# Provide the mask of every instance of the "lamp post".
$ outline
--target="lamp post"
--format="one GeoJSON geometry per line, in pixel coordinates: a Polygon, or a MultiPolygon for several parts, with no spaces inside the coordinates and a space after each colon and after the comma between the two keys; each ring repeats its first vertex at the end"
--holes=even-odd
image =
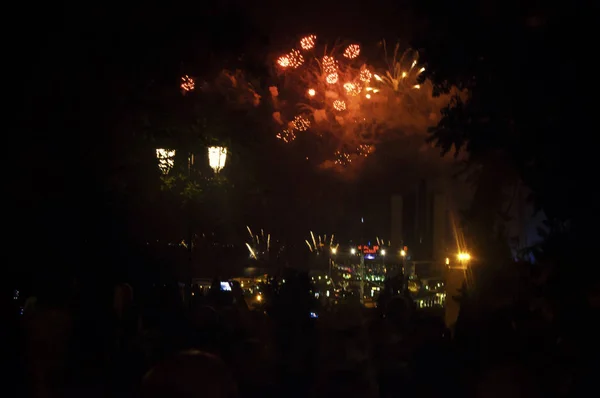
{"type": "Polygon", "coordinates": [[[217,175],[225,166],[227,155],[227,147],[212,146],[208,148],[209,164],[213,170],[217,175]]]}
{"type": "Polygon", "coordinates": [[[332,247],[331,250],[331,255],[329,261],[329,277],[331,280],[332,276],[332,268],[333,260],[332,256],[335,256],[337,253],[337,247],[332,247]]]}
{"type": "Polygon", "coordinates": [[[445,326],[453,330],[455,324],[460,310],[460,303],[453,299],[453,297],[458,296],[462,287],[466,280],[466,272],[471,256],[468,252],[459,252],[457,255],[458,265],[453,265],[449,258],[446,258],[446,280],[445,284],[446,288],[445,315],[445,326]]]}
{"type": "Polygon", "coordinates": [[[406,255],[407,254],[405,249],[400,250],[400,254],[402,262],[401,266],[402,284],[402,288],[405,294],[408,287],[408,275],[406,269],[405,263],[406,255]]]}
{"type": "Polygon", "coordinates": [[[174,158],[177,151],[173,150],[162,148],[156,148],[156,155],[158,162],[159,168],[163,175],[167,175],[174,166],[174,158]]]}
{"type": "Polygon", "coordinates": [[[459,252],[457,256],[458,260],[461,265],[461,266],[466,268],[471,258],[470,254],[466,252],[459,252]]]}

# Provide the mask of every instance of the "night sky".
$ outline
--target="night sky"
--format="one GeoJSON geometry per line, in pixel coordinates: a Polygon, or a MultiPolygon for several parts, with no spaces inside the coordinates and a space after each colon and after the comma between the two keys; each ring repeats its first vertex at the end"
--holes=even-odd
{"type": "MultiPolygon", "coordinates": [[[[36,244],[46,253],[84,240],[101,242],[111,236],[117,239],[152,228],[144,211],[152,213],[152,204],[141,199],[150,182],[135,173],[141,166],[132,161],[127,151],[133,144],[137,133],[126,130],[142,99],[140,95],[149,86],[170,86],[190,70],[198,75],[241,64],[268,82],[267,61],[271,52],[286,48],[301,35],[311,32],[332,40],[339,38],[352,39],[373,47],[384,37],[394,43],[398,38],[407,43],[424,31],[435,18],[423,18],[423,4],[418,11],[408,1],[353,4],[325,3],[314,0],[294,3],[226,1],[175,3],[160,7],[151,4],[121,5],[73,3],[21,11],[20,31],[9,47],[13,80],[8,84],[15,89],[16,106],[9,161],[19,172],[10,174],[11,197],[19,210],[14,215],[14,243],[25,249],[36,244]],[[140,199],[113,195],[116,185],[123,191],[138,193],[140,199]]],[[[442,160],[429,161],[418,151],[420,136],[397,145],[399,152],[382,153],[379,161],[366,166],[361,175],[351,182],[298,165],[286,170],[277,169],[277,162],[286,160],[286,154],[278,153],[266,137],[254,168],[271,171],[264,174],[263,206],[244,215],[237,214],[240,231],[247,222],[294,236],[307,234],[309,228],[321,233],[337,232],[343,237],[365,213],[374,219],[385,220],[390,193],[406,190],[421,178],[448,172],[442,160]],[[291,197],[295,202],[290,208],[286,204],[291,197]]],[[[493,11],[496,2],[486,2],[493,11]]],[[[385,232],[388,222],[380,221],[385,232]]]]}

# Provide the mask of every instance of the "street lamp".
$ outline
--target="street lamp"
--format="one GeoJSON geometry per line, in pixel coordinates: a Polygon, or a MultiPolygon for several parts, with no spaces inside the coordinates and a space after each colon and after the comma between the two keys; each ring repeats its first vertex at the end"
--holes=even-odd
{"type": "MultiPolygon", "coordinates": [[[[333,259],[330,255],[329,261],[329,265],[328,263],[329,269],[329,276],[331,279],[332,275],[332,271],[333,259]]],[[[334,256],[337,254],[337,247],[331,247],[331,255],[334,256]]]]}
{"type": "Polygon", "coordinates": [[[356,253],[356,249],[355,248],[351,248],[350,252],[351,252],[352,255],[355,255],[356,253]]]}
{"type": "Polygon", "coordinates": [[[214,170],[215,173],[218,173],[224,168],[227,156],[227,148],[214,146],[208,148],[209,163],[210,167],[214,170]]]}
{"type": "Polygon", "coordinates": [[[463,263],[470,261],[471,257],[469,253],[463,252],[459,252],[461,253],[458,253],[457,257],[460,262],[463,263]]]}
{"type": "Polygon", "coordinates": [[[158,160],[158,165],[163,175],[167,175],[172,168],[173,168],[174,164],[174,159],[176,151],[168,149],[160,148],[156,148],[156,156],[158,160]]]}
{"type": "Polygon", "coordinates": [[[402,270],[402,284],[403,290],[405,293],[408,286],[408,274],[406,268],[406,262],[405,264],[406,254],[407,254],[405,249],[401,249],[400,254],[400,255],[402,259],[402,266],[401,264],[402,270]]]}
{"type": "Polygon", "coordinates": [[[381,255],[384,256],[386,255],[386,250],[384,249],[381,250],[381,255]]]}

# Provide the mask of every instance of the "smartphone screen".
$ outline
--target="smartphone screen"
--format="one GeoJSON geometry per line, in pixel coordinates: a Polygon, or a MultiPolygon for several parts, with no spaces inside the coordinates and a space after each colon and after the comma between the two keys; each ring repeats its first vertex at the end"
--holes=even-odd
{"type": "Polygon", "coordinates": [[[229,282],[220,282],[220,287],[221,291],[232,291],[231,286],[229,282]]]}

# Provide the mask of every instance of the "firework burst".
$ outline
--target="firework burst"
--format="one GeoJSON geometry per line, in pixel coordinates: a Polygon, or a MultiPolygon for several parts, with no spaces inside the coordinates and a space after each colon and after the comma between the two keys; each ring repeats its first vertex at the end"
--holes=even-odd
{"type": "Polygon", "coordinates": [[[290,129],[284,129],[276,135],[276,137],[286,143],[290,143],[294,141],[296,139],[296,135],[294,131],[290,129]]]}
{"type": "Polygon", "coordinates": [[[250,257],[256,260],[263,259],[268,260],[271,249],[271,235],[267,233],[266,235],[263,229],[260,230],[260,234],[253,234],[253,233],[249,226],[246,227],[250,237],[250,241],[246,242],[246,246],[249,252],[250,257]]]}
{"type": "Polygon", "coordinates": [[[186,92],[193,91],[195,88],[195,80],[191,77],[187,75],[186,75],[182,77],[181,78],[181,82],[180,86],[183,91],[186,92]]]}
{"type": "Polygon", "coordinates": [[[357,58],[360,54],[360,46],[356,44],[350,44],[345,50],[343,54],[344,56],[345,57],[349,59],[353,59],[357,58]]]}
{"type": "MultiPolygon", "coordinates": [[[[380,66],[370,64],[363,58],[360,46],[356,44],[330,49],[318,43],[313,35],[302,38],[298,44],[305,52],[306,60],[297,50],[293,50],[275,61],[285,71],[279,74],[278,97],[273,101],[274,111],[279,112],[283,124],[288,123],[289,130],[312,133],[324,139],[312,140],[310,145],[327,145],[332,157],[318,160],[323,168],[347,167],[351,162],[355,168],[376,151],[377,144],[416,134],[426,135],[428,127],[436,124],[440,116],[440,112],[448,103],[452,94],[434,98],[430,81],[419,81],[419,75],[425,69],[418,64],[418,52],[410,50],[402,51],[398,44],[390,55],[384,42],[384,56],[380,66]],[[286,68],[281,65],[282,58],[287,60],[286,68]]],[[[314,152],[328,153],[319,149],[314,152]]]]}
{"type": "Polygon", "coordinates": [[[373,145],[364,144],[360,144],[357,148],[356,152],[358,156],[367,157],[372,153],[373,153],[374,149],[375,149],[373,145]]]}
{"type": "Polygon", "coordinates": [[[323,253],[326,254],[334,253],[340,245],[334,241],[335,234],[327,235],[328,234],[320,235],[316,235],[310,230],[310,238],[305,240],[305,242],[309,249],[312,253],[319,254],[323,253]]]}
{"type": "Polygon", "coordinates": [[[298,130],[299,131],[306,131],[310,126],[311,125],[310,120],[303,116],[299,115],[294,118],[294,119],[291,123],[294,129],[298,130]]]}
{"type": "Polygon", "coordinates": [[[277,64],[282,68],[286,68],[290,66],[290,60],[288,56],[287,55],[283,55],[285,56],[282,56],[277,59],[277,64]]]}
{"type": "Polygon", "coordinates": [[[314,35],[310,35],[303,37],[300,41],[300,45],[303,50],[309,50],[313,48],[314,48],[316,40],[316,36],[314,35]]]}
{"type": "Polygon", "coordinates": [[[336,165],[343,166],[348,166],[351,162],[352,164],[352,157],[349,153],[342,151],[336,151],[335,154],[335,158],[334,162],[336,165]]]}

